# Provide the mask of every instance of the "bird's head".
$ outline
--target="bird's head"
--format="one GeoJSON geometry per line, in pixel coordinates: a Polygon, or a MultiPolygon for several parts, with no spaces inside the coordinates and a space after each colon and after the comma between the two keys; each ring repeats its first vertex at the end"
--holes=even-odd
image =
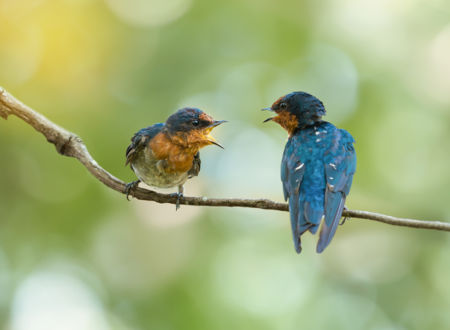
{"type": "Polygon", "coordinates": [[[199,149],[207,145],[213,144],[223,148],[210,134],[215,127],[225,122],[224,120],[219,121],[215,120],[210,116],[201,110],[196,108],[183,108],[171,115],[166,122],[166,128],[169,135],[174,143],[187,147],[199,149]]]}
{"type": "Polygon", "coordinates": [[[286,130],[287,130],[289,135],[292,135],[297,129],[301,129],[305,127],[310,126],[317,122],[321,122],[321,117],[325,115],[326,112],[322,102],[314,96],[304,92],[293,92],[279,98],[278,100],[273,103],[271,107],[263,109],[261,110],[268,110],[276,113],[276,116],[267,119],[263,122],[273,121],[276,122],[286,130]]]}

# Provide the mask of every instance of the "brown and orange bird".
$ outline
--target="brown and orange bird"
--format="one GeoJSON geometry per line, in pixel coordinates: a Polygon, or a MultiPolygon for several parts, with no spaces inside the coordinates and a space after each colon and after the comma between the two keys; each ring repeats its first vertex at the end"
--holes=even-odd
{"type": "Polygon", "coordinates": [[[205,146],[213,144],[223,148],[210,134],[213,128],[226,121],[217,121],[199,109],[195,108],[183,108],[170,116],[165,123],[159,123],[140,130],[133,137],[126,151],[126,165],[129,165],[139,179],[127,184],[125,191],[127,199],[131,190],[135,189],[141,181],[150,186],[162,188],[178,187],[176,210],[178,209],[183,195],[183,184],[189,179],[199,174],[201,164],[199,150],[205,146]]]}

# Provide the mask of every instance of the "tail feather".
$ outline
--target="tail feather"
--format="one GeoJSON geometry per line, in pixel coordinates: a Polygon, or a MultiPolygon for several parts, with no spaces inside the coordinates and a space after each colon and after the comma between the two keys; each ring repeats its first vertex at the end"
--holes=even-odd
{"type": "Polygon", "coordinates": [[[319,227],[319,225],[312,225],[309,229],[309,230],[311,234],[315,234],[317,231],[319,227]]]}
{"type": "Polygon", "coordinates": [[[320,233],[320,237],[318,242],[316,251],[319,253],[323,252],[325,248],[329,245],[337,229],[344,207],[345,199],[345,195],[339,191],[335,193],[330,193],[326,194],[325,209],[325,216],[320,233]]]}
{"type": "Polygon", "coordinates": [[[304,213],[306,220],[310,225],[308,229],[312,234],[316,233],[319,227],[320,222],[323,216],[324,211],[323,209],[323,205],[314,205],[314,203],[306,202],[304,202],[304,213]]]}
{"type": "Polygon", "coordinates": [[[307,222],[317,225],[320,224],[320,219],[321,221],[324,211],[323,203],[322,205],[317,205],[317,203],[305,202],[303,202],[304,208],[304,214],[307,222]]]}
{"type": "Polygon", "coordinates": [[[323,216],[323,209],[313,208],[309,202],[305,202],[299,195],[295,194],[289,196],[289,202],[290,214],[291,226],[295,248],[298,254],[302,251],[301,244],[301,235],[307,231],[309,231],[313,234],[317,232],[321,220],[323,216]]]}
{"type": "Polygon", "coordinates": [[[289,197],[289,208],[291,227],[293,238],[295,249],[297,253],[300,253],[302,249],[301,246],[301,242],[300,235],[301,235],[299,223],[299,215],[301,218],[303,212],[299,212],[298,202],[298,195],[294,194],[290,196],[289,197]]]}

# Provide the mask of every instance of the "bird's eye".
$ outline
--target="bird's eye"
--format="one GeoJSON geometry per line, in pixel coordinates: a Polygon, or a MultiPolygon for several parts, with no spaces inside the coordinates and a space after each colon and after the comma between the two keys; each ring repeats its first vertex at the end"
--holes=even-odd
{"type": "Polygon", "coordinates": [[[199,125],[199,121],[197,120],[193,120],[192,123],[193,126],[198,126],[199,125]]]}
{"type": "Polygon", "coordinates": [[[281,102],[283,103],[280,103],[279,108],[282,109],[286,109],[287,108],[287,104],[285,102],[281,102]]]}

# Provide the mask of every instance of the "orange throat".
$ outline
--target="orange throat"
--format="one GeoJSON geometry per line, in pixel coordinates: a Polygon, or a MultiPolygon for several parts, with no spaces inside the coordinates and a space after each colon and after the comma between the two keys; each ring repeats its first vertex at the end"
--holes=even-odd
{"type": "Polygon", "coordinates": [[[298,127],[298,121],[296,117],[292,114],[286,111],[280,111],[277,116],[273,117],[272,121],[276,122],[288,132],[289,136],[291,136],[295,131],[298,127]]]}
{"type": "Polygon", "coordinates": [[[173,136],[169,136],[165,132],[160,132],[150,141],[149,146],[155,158],[161,160],[165,160],[167,164],[166,171],[170,173],[177,172],[181,173],[189,171],[192,168],[194,157],[201,148],[211,143],[200,136],[194,136],[194,134],[177,134],[173,136]]]}

